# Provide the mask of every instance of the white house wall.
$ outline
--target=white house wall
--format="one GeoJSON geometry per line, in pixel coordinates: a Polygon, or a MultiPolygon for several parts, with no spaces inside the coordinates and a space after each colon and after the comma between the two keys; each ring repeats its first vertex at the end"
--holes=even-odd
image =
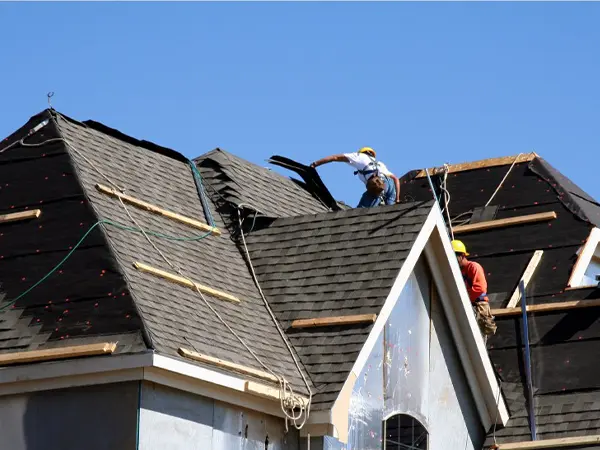
{"type": "Polygon", "coordinates": [[[298,450],[299,441],[298,432],[292,427],[286,434],[284,419],[256,412],[201,396],[147,382],[143,385],[141,400],[140,421],[140,443],[139,450],[220,450],[298,450]]]}
{"type": "Polygon", "coordinates": [[[439,297],[435,291],[431,301],[431,336],[429,352],[430,367],[428,392],[429,414],[429,449],[443,449],[448,448],[481,450],[485,437],[485,433],[480,421],[479,415],[457,352],[453,341],[452,335],[439,297]]]}
{"type": "Polygon", "coordinates": [[[429,432],[429,450],[444,450],[448,448],[458,448],[466,450],[481,450],[484,437],[484,432],[479,415],[462,368],[444,312],[431,281],[431,276],[422,257],[410,275],[386,324],[354,385],[350,401],[348,439],[347,445],[331,439],[325,441],[327,450],[383,450],[383,420],[396,414],[408,414],[419,420],[429,432]]]}
{"type": "MultiPolygon", "coordinates": [[[[383,332],[377,340],[360,376],[356,380],[351,397],[349,407],[348,440],[348,449],[377,450],[381,449],[384,395],[383,387],[384,383],[384,374],[383,363],[384,355],[383,332]]],[[[326,440],[329,449],[343,448],[335,443],[334,439],[326,440]]]]}
{"type": "Polygon", "coordinates": [[[399,301],[392,311],[384,329],[384,346],[385,350],[384,371],[384,419],[399,413],[408,414],[416,418],[427,428],[429,413],[428,391],[430,367],[429,358],[430,316],[430,285],[423,264],[417,264],[408,279],[400,295],[399,301]]]}

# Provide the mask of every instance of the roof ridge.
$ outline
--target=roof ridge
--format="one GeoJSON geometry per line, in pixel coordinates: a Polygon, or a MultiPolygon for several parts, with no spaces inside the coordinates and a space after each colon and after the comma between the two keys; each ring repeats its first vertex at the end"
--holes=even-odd
{"type": "Polygon", "coordinates": [[[118,140],[168,157],[177,160],[187,163],[189,160],[186,156],[174,149],[157,144],[153,142],[142,139],[138,139],[119,130],[94,120],[89,119],[82,121],[73,118],[53,108],[49,108],[43,111],[57,115],[75,125],[85,128],[91,129],[102,134],[118,140]]]}
{"type": "MultiPolygon", "coordinates": [[[[520,153],[517,155],[488,158],[480,160],[452,164],[448,165],[449,170],[448,173],[479,169],[512,164],[516,161],[518,163],[529,162],[539,156],[538,154],[532,151],[527,153],[520,153]]],[[[429,175],[434,175],[438,174],[443,170],[439,167],[427,168],[429,175]]],[[[420,178],[426,176],[425,170],[419,170],[415,178],[420,178]]]]}

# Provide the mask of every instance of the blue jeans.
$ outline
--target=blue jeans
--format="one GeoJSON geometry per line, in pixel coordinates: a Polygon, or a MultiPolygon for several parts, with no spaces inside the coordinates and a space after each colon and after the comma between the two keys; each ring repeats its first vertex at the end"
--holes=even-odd
{"type": "Polygon", "coordinates": [[[396,198],[396,188],[393,180],[385,176],[385,188],[383,192],[380,197],[376,197],[365,191],[362,196],[357,207],[360,208],[365,208],[379,206],[382,197],[384,198],[385,204],[390,205],[395,204],[396,198]]]}

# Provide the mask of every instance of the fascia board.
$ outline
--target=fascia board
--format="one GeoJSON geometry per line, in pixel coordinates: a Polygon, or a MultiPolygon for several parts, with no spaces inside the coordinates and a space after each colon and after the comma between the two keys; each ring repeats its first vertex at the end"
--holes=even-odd
{"type": "Polygon", "coordinates": [[[589,265],[596,248],[600,241],[600,228],[593,228],[576,262],[566,287],[573,287],[573,285],[577,285],[582,280],[586,270],[589,265]]]}
{"type": "MultiPolygon", "coordinates": [[[[279,403],[248,394],[245,390],[246,379],[219,372],[184,361],[150,352],[137,354],[104,356],[45,362],[0,368],[0,396],[31,392],[137,380],[145,380],[246,408],[279,417],[284,417],[279,403]]],[[[309,423],[331,423],[331,411],[319,411],[311,415],[309,423]]]]}
{"type": "Polygon", "coordinates": [[[442,302],[459,355],[484,426],[487,431],[496,421],[504,426],[510,417],[497,380],[482,336],[473,313],[466,288],[447,233],[441,214],[439,214],[436,225],[436,231],[432,234],[432,238],[425,251],[436,285],[440,291],[440,295],[442,302]]]}
{"type": "Polygon", "coordinates": [[[20,393],[106,383],[141,379],[142,373],[139,369],[152,364],[152,354],[148,352],[139,354],[103,356],[57,361],[42,362],[17,366],[0,367],[0,396],[20,393]]]}

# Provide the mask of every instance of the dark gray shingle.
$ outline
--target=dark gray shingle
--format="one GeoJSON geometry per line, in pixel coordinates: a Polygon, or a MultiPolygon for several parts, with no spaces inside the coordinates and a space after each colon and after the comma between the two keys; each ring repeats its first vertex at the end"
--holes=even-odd
{"type": "Polygon", "coordinates": [[[314,399],[316,408],[324,408],[332,404],[348,375],[373,325],[359,325],[302,329],[290,329],[291,322],[296,319],[374,313],[379,312],[407,255],[431,209],[431,202],[367,209],[358,209],[275,220],[268,228],[251,234],[247,238],[252,260],[263,290],[316,386],[318,393],[314,399]]]}

